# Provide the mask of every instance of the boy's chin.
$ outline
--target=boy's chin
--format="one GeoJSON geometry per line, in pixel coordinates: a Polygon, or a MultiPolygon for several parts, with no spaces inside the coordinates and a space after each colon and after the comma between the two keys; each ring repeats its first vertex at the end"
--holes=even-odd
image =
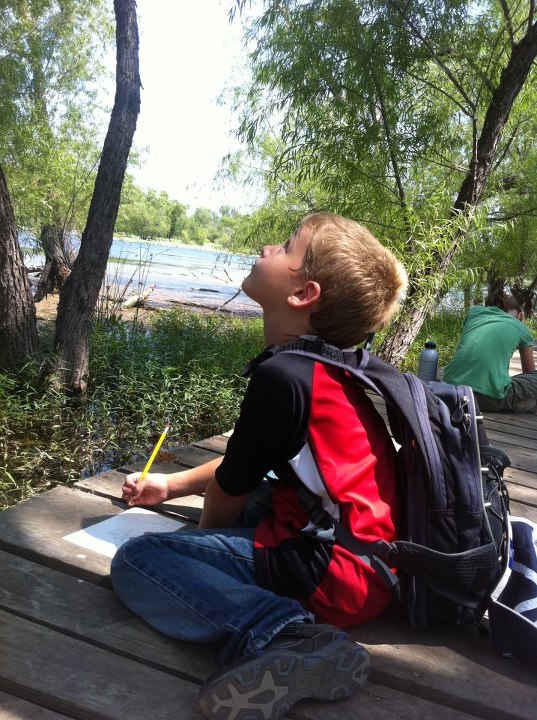
{"type": "Polygon", "coordinates": [[[253,284],[249,275],[242,281],[241,288],[245,295],[255,302],[257,302],[255,295],[255,292],[253,292],[253,284]]]}

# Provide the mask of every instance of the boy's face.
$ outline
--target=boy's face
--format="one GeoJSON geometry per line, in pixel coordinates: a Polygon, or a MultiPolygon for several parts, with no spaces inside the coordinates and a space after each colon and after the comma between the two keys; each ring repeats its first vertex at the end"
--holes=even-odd
{"type": "Polygon", "coordinates": [[[246,294],[260,305],[265,310],[268,306],[277,307],[286,301],[302,283],[300,269],[303,264],[305,252],[311,241],[312,235],[312,230],[306,226],[301,226],[283,245],[269,246],[263,247],[249,274],[242,283],[242,288],[246,294]]]}

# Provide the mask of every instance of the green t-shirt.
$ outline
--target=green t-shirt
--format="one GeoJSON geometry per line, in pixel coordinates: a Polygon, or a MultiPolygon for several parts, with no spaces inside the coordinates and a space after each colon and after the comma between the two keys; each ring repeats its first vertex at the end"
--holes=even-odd
{"type": "Polygon", "coordinates": [[[462,335],[452,361],[445,368],[444,381],[456,385],[462,384],[470,386],[474,391],[493,398],[504,398],[511,383],[509,372],[509,363],[515,350],[533,346],[532,336],[525,324],[499,308],[476,306],[470,309],[465,319],[462,335]]]}

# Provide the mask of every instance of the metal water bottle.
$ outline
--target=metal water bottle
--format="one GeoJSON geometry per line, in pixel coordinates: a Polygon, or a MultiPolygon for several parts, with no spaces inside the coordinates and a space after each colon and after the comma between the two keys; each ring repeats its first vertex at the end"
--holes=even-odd
{"type": "Polygon", "coordinates": [[[436,380],[438,367],[438,354],[435,343],[431,341],[427,341],[419,356],[417,376],[424,381],[429,381],[436,380]]]}

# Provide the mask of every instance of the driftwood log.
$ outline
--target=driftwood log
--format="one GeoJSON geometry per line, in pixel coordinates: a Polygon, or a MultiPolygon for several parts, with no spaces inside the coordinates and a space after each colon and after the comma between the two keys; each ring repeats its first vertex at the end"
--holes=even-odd
{"type": "Polygon", "coordinates": [[[125,309],[136,307],[143,307],[146,300],[153,291],[155,289],[155,285],[151,285],[145,290],[143,292],[131,295],[122,302],[122,307],[125,309]]]}

